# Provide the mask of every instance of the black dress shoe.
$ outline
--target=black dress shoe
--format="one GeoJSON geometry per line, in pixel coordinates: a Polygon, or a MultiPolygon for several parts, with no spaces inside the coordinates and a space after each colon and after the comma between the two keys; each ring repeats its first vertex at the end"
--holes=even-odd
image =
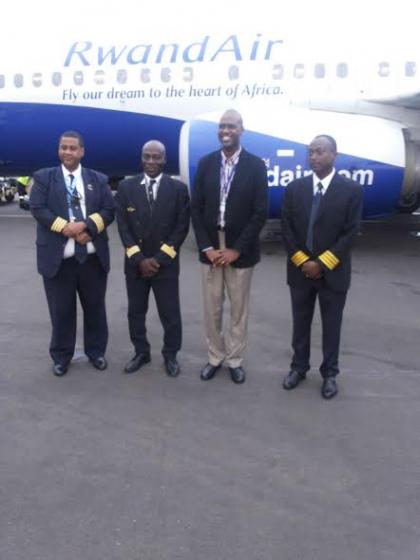
{"type": "Polygon", "coordinates": [[[233,382],[239,384],[244,383],[246,378],[245,372],[242,367],[229,367],[229,371],[233,382]]]}
{"type": "Polygon", "coordinates": [[[283,381],[283,388],[286,390],[291,390],[295,388],[300,382],[306,378],[306,373],[304,372],[299,372],[295,370],[291,370],[288,375],[287,375],[283,381]]]}
{"type": "Polygon", "coordinates": [[[106,358],[104,356],[100,356],[96,358],[90,360],[93,366],[97,369],[102,371],[106,369],[108,365],[107,362],[106,358]]]}
{"type": "Polygon", "coordinates": [[[59,376],[63,376],[67,373],[68,367],[69,366],[57,363],[53,365],[53,371],[54,375],[59,376]]]}
{"type": "Polygon", "coordinates": [[[126,365],[124,369],[125,373],[129,374],[133,373],[139,369],[144,365],[150,362],[151,360],[150,354],[142,353],[138,354],[136,354],[126,365]]]}
{"type": "Polygon", "coordinates": [[[330,399],[334,397],[338,392],[338,389],[336,381],[334,377],[328,377],[323,380],[321,392],[323,398],[326,399],[330,399]]]}
{"type": "Polygon", "coordinates": [[[180,367],[176,359],[177,358],[165,358],[165,361],[164,359],[166,373],[171,377],[176,377],[179,375],[180,371],[180,367]]]}
{"type": "Polygon", "coordinates": [[[201,371],[200,376],[201,379],[205,381],[212,379],[220,368],[221,364],[214,366],[209,363],[207,363],[201,371]]]}

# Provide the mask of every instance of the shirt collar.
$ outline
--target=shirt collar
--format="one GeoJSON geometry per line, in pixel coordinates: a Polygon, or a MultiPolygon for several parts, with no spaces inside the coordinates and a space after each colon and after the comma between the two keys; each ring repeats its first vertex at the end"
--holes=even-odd
{"type": "Polygon", "coordinates": [[[231,160],[234,164],[236,164],[239,158],[242,149],[241,145],[238,150],[231,156],[228,158],[223,151],[221,151],[222,157],[222,164],[225,165],[227,159],[231,160]]]}
{"type": "Polygon", "coordinates": [[[314,172],[313,175],[313,188],[315,194],[318,190],[317,186],[320,181],[323,185],[322,194],[325,194],[332,180],[335,173],[335,168],[333,168],[331,172],[327,176],[322,179],[320,179],[314,172]]]}
{"type": "Polygon", "coordinates": [[[156,185],[159,185],[163,175],[163,173],[154,178],[149,177],[148,175],[144,173],[143,177],[140,183],[141,185],[145,185],[150,183],[150,181],[154,180],[156,183],[156,185]]]}
{"type": "Polygon", "coordinates": [[[61,165],[63,174],[66,179],[69,175],[73,175],[76,180],[77,180],[81,177],[82,169],[81,165],[79,163],[79,165],[74,171],[70,171],[63,165],[61,165]]]}

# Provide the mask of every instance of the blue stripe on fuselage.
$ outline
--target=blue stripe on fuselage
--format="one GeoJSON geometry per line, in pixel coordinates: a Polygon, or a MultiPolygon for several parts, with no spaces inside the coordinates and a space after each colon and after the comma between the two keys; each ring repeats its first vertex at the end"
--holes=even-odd
{"type": "Polygon", "coordinates": [[[179,120],[130,112],[62,105],[25,103],[1,103],[0,104],[0,176],[29,175],[38,168],[57,165],[58,138],[64,130],[75,130],[81,133],[85,141],[86,153],[83,164],[101,171],[109,175],[127,175],[137,173],[140,168],[140,148],[149,139],[159,139],[167,148],[167,172],[177,174],[179,170],[179,135],[183,121],[179,120]]]}
{"type": "MultiPolygon", "coordinates": [[[[270,219],[279,218],[284,189],[290,181],[303,175],[309,168],[307,150],[307,145],[255,132],[245,131],[241,141],[246,149],[264,159],[267,165],[270,190],[270,219]],[[285,154],[278,155],[279,150],[285,154]]],[[[384,216],[395,212],[400,193],[403,180],[404,168],[384,163],[344,154],[339,154],[336,159],[335,166],[338,171],[356,180],[363,178],[362,182],[364,189],[364,201],[363,218],[374,218],[384,216]]],[[[188,146],[190,183],[193,180],[199,159],[204,154],[218,149],[219,145],[217,137],[218,124],[206,121],[196,120],[190,123],[188,146]]]]}

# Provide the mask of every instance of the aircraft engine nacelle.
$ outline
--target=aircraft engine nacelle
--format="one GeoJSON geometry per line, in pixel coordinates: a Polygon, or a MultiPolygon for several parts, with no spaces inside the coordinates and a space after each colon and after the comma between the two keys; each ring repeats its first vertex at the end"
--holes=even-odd
{"type": "MultiPolygon", "coordinates": [[[[306,147],[316,134],[329,134],[336,139],[339,153],[335,165],[338,172],[360,183],[364,190],[364,218],[375,218],[396,212],[403,185],[405,189],[411,188],[406,177],[414,175],[411,169],[406,170],[406,147],[402,127],[396,123],[368,116],[303,109],[281,108],[274,114],[253,108],[241,110],[245,129],[241,142],[245,149],[259,156],[265,161],[270,192],[270,218],[279,218],[282,198],[286,186],[293,180],[310,172],[306,147]]],[[[198,162],[203,155],[220,147],[217,136],[220,112],[199,117],[183,124],[180,141],[180,170],[182,179],[192,186],[198,162]]]]}

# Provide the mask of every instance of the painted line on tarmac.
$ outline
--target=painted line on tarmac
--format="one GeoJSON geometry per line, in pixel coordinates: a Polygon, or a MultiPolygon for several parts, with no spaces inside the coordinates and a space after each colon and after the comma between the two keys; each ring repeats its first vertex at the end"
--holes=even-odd
{"type": "Polygon", "coordinates": [[[14,215],[16,214],[9,215],[1,215],[0,213],[0,219],[7,218],[15,219],[22,218],[28,219],[29,218],[33,218],[32,215],[14,215]]]}

